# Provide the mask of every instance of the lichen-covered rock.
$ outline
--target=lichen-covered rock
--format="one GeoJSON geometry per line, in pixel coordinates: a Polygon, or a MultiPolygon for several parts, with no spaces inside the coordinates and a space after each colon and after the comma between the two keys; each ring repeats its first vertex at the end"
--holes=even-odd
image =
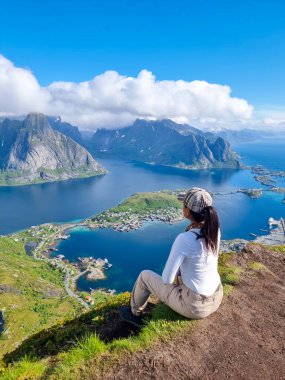
{"type": "Polygon", "coordinates": [[[0,284],[0,294],[4,293],[17,294],[17,295],[21,294],[21,290],[15,287],[8,284],[0,284]]]}

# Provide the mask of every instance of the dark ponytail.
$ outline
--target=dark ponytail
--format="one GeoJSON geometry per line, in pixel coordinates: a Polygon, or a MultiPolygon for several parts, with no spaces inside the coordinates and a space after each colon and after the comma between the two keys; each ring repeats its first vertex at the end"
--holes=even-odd
{"type": "Polygon", "coordinates": [[[208,206],[203,209],[201,213],[197,213],[190,210],[195,220],[199,223],[204,222],[201,228],[201,234],[197,236],[197,239],[201,238],[205,238],[206,246],[207,248],[212,250],[213,253],[218,254],[217,249],[218,251],[218,236],[220,225],[219,218],[215,208],[211,206],[208,206]]]}

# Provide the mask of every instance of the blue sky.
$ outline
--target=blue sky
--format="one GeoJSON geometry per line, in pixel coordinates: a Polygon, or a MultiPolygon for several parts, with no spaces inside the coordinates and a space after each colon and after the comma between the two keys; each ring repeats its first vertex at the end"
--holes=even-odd
{"type": "Polygon", "coordinates": [[[115,70],[122,75],[135,76],[143,69],[151,70],[158,80],[205,80],[210,83],[226,84],[231,87],[233,96],[244,98],[257,109],[284,107],[285,98],[285,0],[249,0],[245,1],[215,0],[143,0],[139,1],[121,0],[80,0],[29,0],[1,0],[0,53],[19,67],[29,68],[43,87],[54,81],[86,81],[107,70],[115,70]]]}

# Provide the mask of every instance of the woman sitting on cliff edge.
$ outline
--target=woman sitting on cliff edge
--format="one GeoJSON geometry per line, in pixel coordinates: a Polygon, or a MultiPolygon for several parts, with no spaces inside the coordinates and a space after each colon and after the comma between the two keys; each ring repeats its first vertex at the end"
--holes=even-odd
{"type": "Polygon", "coordinates": [[[131,296],[131,308],[121,308],[120,312],[122,319],[139,326],[150,294],[157,296],[161,301],[186,318],[197,319],[205,318],[217,310],[221,303],[223,296],[223,289],[218,271],[218,258],[220,239],[220,225],[218,215],[212,204],[211,195],[203,189],[197,188],[192,188],[185,195],[181,195],[177,198],[183,201],[183,215],[191,222],[184,233],[180,233],[176,238],[161,276],[151,270],[145,270],[140,273],[134,286],[131,296]]]}

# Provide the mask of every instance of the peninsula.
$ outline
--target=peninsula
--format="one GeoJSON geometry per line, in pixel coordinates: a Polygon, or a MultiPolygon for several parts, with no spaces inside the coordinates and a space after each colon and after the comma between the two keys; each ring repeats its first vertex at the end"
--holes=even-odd
{"type": "Polygon", "coordinates": [[[275,185],[276,181],[277,180],[273,178],[285,178],[285,171],[279,170],[274,170],[268,169],[261,165],[257,165],[253,167],[251,167],[251,171],[254,176],[255,180],[266,186],[270,187],[271,190],[277,192],[284,192],[285,194],[285,188],[281,188],[275,185]]]}
{"type": "MultiPolygon", "coordinates": [[[[85,275],[94,280],[99,281],[105,277],[105,271],[112,265],[107,258],[91,257],[80,257],[77,262],[68,262],[64,256],[57,252],[56,243],[69,238],[69,231],[73,228],[112,228],[120,232],[129,232],[135,229],[142,227],[143,223],[157,221],[165,223],[173,223],[182,219],[181,202],[176,198],[181,189],[144,193],[137,193],[126,199],[116,207],[77,223],[57,224],[48,223],[6,236],[0,236],[0,256],[1,266],[5,273],[0,282],[0,299],[2,307],[1,320],[3,330],[2,337],[3,341],[0,347],[0,355],[17,346],[25,337],[51,325],[62,318],[74,315],[78,312],[92,310],[100,300],[105,300],[114,294],[114,289],[90,291],[90,293],[78,292],[76,284],[79,278],[85,275]],[[23,321],[23,312],[26,317],[23,321]]],[[[255,241],[268,245],[277,244],[284,244],[284,222],[269,219],[270,226],[265,236],[255,241]],[[277,226],[270,234],[271,225],[277,226]]],[[[240,252],[247,245],[248,240],[221,241],[221,252],[227,252],[231,251],[240,252]]],[[[235,193],[215,193],[216,196],[235,193]]],[[[251,196],[250,191],[247,195],[251,196]]]]}
{"type": "MultiPolygon", "coordinates": [[[[109,263],[108,258],[91,257],[87,258],[79,258],[77,262],[68,262],[64,256],[57,253],[56,245],[58,241],[68,239],[70,230],[76,227],[92,229],[101,228],[111,228],[119,232],[128,232],[141,228],[145,222],[154,222],[173,223],[181,221],[183,217],[181,209],[182,205],[177,198],[178,194],[187,190],[178,188],[177,190],[166,190],[154,192],[142,193],[135,193],[115,207],[76,223],[58,224],[49,223],[37,226],[33,226],[26,230],[8,235],[14,242],[23,244],[28,255],[32,256],[35,260],[44,262],[61,272],[64,277],[64,285],[67,293],[78,300],[87,310],[90,306],[90,301],[86,302],[86,294],[81,295],[76,292],[76,283],[81,276],[87,275],[89,279],[98,280],[105,278],[105,270],[113,265],[109,263]]],[[[228,193],[217,192],[212,194],[213,196],[228,195],[240,192],[255,199],[262,195],[262,189],[239,189],[228,193]]],[[[244,244],[239,245],[237,241],[230,248],[235,251],[241,249],[244,244]],[[233,249],[234,245],[237,249],[233,249]]],[[[281,243],[276,241],[276,234],[270,235],[272,242],[281,243]]],[[[226,250],[229,246],[223,242],[222,247],[226,250]]],[[[268,229],[267,235],[271,232],[268,229]]]]}

